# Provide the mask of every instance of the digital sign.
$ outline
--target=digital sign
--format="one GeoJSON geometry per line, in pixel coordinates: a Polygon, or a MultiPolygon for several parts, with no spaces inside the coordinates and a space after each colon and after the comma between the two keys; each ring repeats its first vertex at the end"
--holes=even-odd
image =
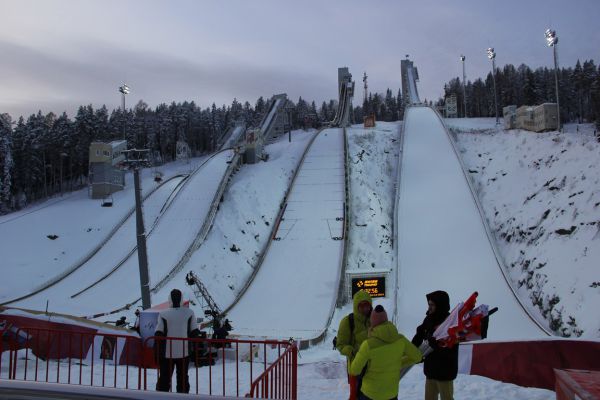
{"type": "Polygon", "coordinates": [[[385,297],[385,276],[380,276],[378,277],[374,277],[352,278],[352,297],[357,292],[362,289],[369,293],[372,298],[381,297],[385,297]]]}

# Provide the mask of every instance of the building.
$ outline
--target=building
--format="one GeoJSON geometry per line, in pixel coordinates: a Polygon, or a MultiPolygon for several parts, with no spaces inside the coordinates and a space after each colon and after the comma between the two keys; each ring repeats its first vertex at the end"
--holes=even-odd
{"type": "Polygon", "coordinates": [[[503,108],[503,112],[504,126],[505,129],[515,129],[516,127],[516,112],[517,108],[516,105],[510,105],[503,108]]]}
{"type": "Polygon", "coordinates": [[[126,157],[124,151],[127,151],[127,142],[124,140],[120,141],[114,141],[109,143],[95,142],[91,143],[89,151],[89,176],[90,194],[93,199],[101,199],[123,189],[125,185],[124,171],[120,168],[126,157]]]}
{"type": "Polygon", "coordinates": [[[557,110],[557,105],[554,103],[545,103],[538,106],[523,106],[516,109],[516,128],[536,132],[540,132],[558,129],[557,110]]]}

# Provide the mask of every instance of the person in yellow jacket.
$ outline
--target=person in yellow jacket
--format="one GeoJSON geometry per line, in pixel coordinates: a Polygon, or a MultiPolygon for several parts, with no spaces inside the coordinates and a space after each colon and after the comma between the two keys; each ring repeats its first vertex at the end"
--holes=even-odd
{"type": "Polygon", "coordinates": [[[400,372],[403,367],[417,363],[422,360],[422,355],[418,348],[412,344],[409,340],[399,333],[394,325],[388,321],[386,312],[382,306],[378,305],[371,314],[369,336],[367,340],[363,342],[350,367],[350,374],[354,376],[364,374],[358,400],[382,400],[397,399],[399,390],[400,372]]]}
{"type": "MultiPolygon", "coordinates": [[[[338,351],[347,358],[349,368],[362,343],[367,339],[370,322],[369,318],[372,310],[372,299],[368,292],[361,290],[353,296],[353,313],[346,316],[340,322],[335,343],[338,351]]],[[[350,393],[350,399],[355,400],[361,382],[355,377],[349,375],[350,393]]]]}

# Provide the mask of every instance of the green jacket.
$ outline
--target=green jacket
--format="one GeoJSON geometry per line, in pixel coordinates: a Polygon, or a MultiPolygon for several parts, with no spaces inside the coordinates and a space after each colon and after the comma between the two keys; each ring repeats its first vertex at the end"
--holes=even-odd
{"type": "Polygon", "coordinates": [[[362,315],[358,309],[358,305],[365,300],[372,304],[372,300],[370,296],[367,292],[360,290],[354,295],[353,300],[354,328],[352,334],[350,328],[349,316],[344,317],[340,322],[337,334],[337,348],[340,353],[348,358],[348,363],[350,364],[355,356],[364,340],[366,340],[368,336],[368,330],[370,323],[369,318],[362,315]]]}
{"type": "Polygon", "coordinates": [[[417,363],[422,360],[422,354],[411,342],[398,332],[395,326],[389,321],[373,328],[368,339],[363,342],[349,369],[351,375],[360,375],[366,364],[367,368],[362,383],[361,390],[365,395],[374,400],[384,400],[397,397],[399,389],[400,373],[403,367],[417,363]]]}

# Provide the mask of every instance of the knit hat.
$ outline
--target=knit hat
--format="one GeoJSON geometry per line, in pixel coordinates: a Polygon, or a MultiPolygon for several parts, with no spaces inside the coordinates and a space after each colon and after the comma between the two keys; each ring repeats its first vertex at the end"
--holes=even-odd
{"type": "Polygon", "coordinates": [[[386,312],[382,305],[377,305],[371,314],[370,319],[370,324],[371,328],[373,328],[383,323],[388,321],[387,313],[386,312]]]}

